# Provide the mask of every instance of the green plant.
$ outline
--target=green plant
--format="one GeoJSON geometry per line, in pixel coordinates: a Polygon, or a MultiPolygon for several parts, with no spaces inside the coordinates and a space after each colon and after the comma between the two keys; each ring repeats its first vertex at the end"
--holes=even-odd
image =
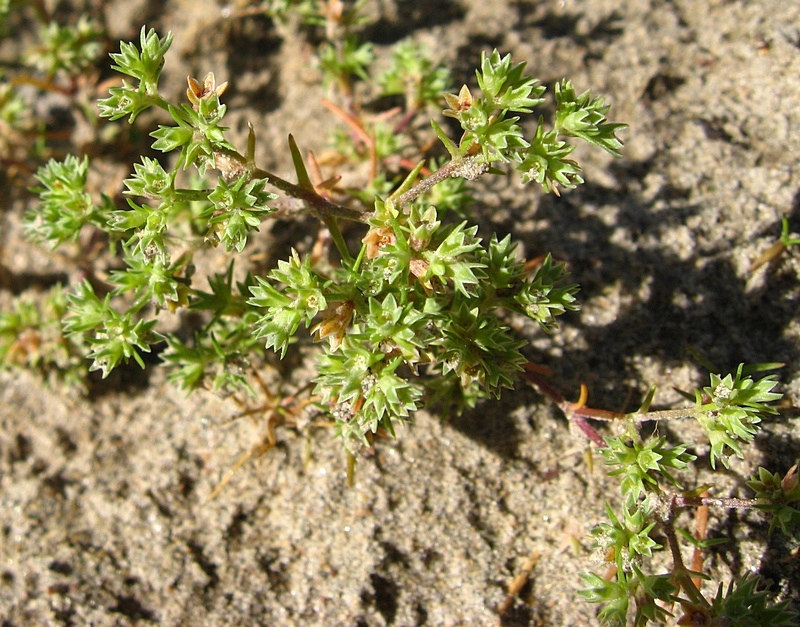
{"type": "MultiPolygon", "coordinates": [[[[359,188],[341,189],[336,176],[324,180],[312,154],[305,159],[291,136],[288,149],[298,178],[296,184],[256,166],[256,130],[251,127],[245,150],[240,151],[226,138],[224,94],[228,83],[217,84],[214,74],[188,79],[187,102],[170,102],[160,93],[159,78],[173,37],[142,28],[138,44],[123,42],[112,66],[126,78],[98,103],[101,117],[133,123],[147,109],[161,110],[164,122],[151,134],[160,159],[143,157],[123,184],[127,207],[86,191],[90,161],[72,156],[46,164],[37,174],[40,205],[25,216],[29,237],[54,248],[76,242],[87,229],[106,235],[111,255],[107,273],[94,273],[67,293],[63,330],[64,340],[84,353],[103,376],[130,359],[144,367],[143,355],[157,346],[174,382],[188,391],[204,387],[267,397],[268,437],[235,466],[275,444],[274,427],[309,402],[332,418],[350,459],[380,431],[391,433],[423,406],[465,408],[514,386],[521,373],[548,395],[599,448],[625,494],[621,512],[607,507],[608,520],[593,532],[614,568],[609,578],[587,573],[585,598],[605,604],[600,616],[608,624],[625,624],[633,599],[637,624],[667,620],[669,603],[682,603],[686,615],[707,617],[711,622],[742,615],[779,624],[791,619],[783,604],[770,605],[751,576],[706,600],[682,559],[673,515],[681,508],[697,506],[758,507],[773,513],[776,527],[790,531],[798,518],[796,468],[783,478],[762,469],[750,484],[757,496],[749,501],[712,498],[684,490],[679,476],[696,459],[688,443],[670,444],[665,437],[642,438],[637,427],[641,421],[694,417],[708,434],[712,467],[742,453],[778,396],[772,376],[754,381],[744,369],[711,379],[711,386],[695,392],[692,409],[661,412],[642,411],[623,416],[567,403],[529,368],[505,315],[522,315],[552,333],[561,314],[577,308],[577,286],[566,282],[566,269],[548,255],[532,266],[519,259],[511,236],[482,238],[470,222],[468,184],[481,176],[515,169],[522,180],[557,194],[584,182],[571,139],[581,139],[615,156],[622,145],[616,134],[623,126],[607,121],[608,105],[564,80],[555,85],[555,115],[551,126],[533,111],[544,102],[545,88],[508,55],[483,53],[476,74],[477,91],[465,85],[456,94],[445,93],[445,115],[460,128],[454,138],[441,119],[429,122],[445,153],[431,158],[409,131],[449,82],[449,73],[406,42],[396,47],[389,70],[371,80],[372,50],[355,37],[361,3],[345,12],[340,3],[301,2],[303,21],[325,27],[327,44],[320,49],[320,69],[345,102],[326,104],[351,132],[334,138],[339,155],[370,162],[369,176],[359,188]],[[313,250],[292,249],[267,272],[245,267],[243,254],[264,223],[276,215],[277,195],[292,198],[325,226],[313,250]],[[319,343],[312,393],[289,409],[283,398],[270,392],[258,373],[271,361],[265,348],[281,357],[310,337],[319,343]],[[390,114],[365,115],[354,85],[360,79],[378,94],[403,97],[395,124],[390,114]],[[653,530],[664,533],[675,563],[669,574],[647,574],[645,564],[661,546],[653,530]],[[201,314],[202,324],[184,333],[163,331],[163,315],[183,311],[201,314]],[[199,259],[220,247],[231,259],[223,273],[198,276],[199,259]],[[623,435],[603,438],[588,424],[590,419],[615,419],[626,426],[623,435]]],[[[27,323],[19,316],[3,318],[4,356],[21,354],[14,347],[27,323]]],[[[284,16],[292,3],[277,3],[270,10],[284,16]]]]}
{"type": "Polygon", "coordinates": [[[91,96],[99,76],[94,67],[106,46],[102,30],[96,21],[84,15],[71,24],[59,23],[42,2],[29,7],[24,3],[6,3],[0,5],[0,29],[11,28],[10,17],[11,13],[30,14],[30,19],[39,27],[35,43],[25,50],[20,50],[19,63],[9,64],[0,71],[0,165],[9,178],[13,178],[19,173],[26,174],[54,152],[57,140],[63,136],[64,129],[55,127],[51,121],[35,114],[43,108],[34,105],[43,93],[57,94],[59,103],[66,103],[71,111],[92,127],[97,120],[91,96]]]}
{"type": "Polygon", "coordinates": [[[98,25],[86,16],[81,16],[74,25],[65,25],[52,21],[43,25],[40,34],[40,43],[27,55],[26,64],[43,73],[47,81],[51,81],[60,72],[73,77],[81,75],[99,58],[102,48],[100,37],[102,33],[98,25]]]}
{"type": "MultiPolygon", "coordinates": [[[[579,184],[578,165],[569,161],[570,177],[563,174],[567,149],[562,136],[580,137],[613,152],[621,145],[614,134],[622,125],[606,123],[602,101],[575,95],[567,81],[558,86],[557,128],[543,133],[541,118],[530,142],[524,135],[519,117],[541,103],[544,89],[508,56],[484,55],[476,77],[483,93],[475,98],[465,86],[458,96],[447,95],[448,114],[461,123],[463,134],[456,144],[435,121],[434,129],[449,151],[449,160],[420,181],[421,161],[387,196],[369,198],[371,207],[344,205],[317,191],[295,144],[289,143],[299,181],[295,185],[255,166],[255,137],[253,130],[244,155],[225,139],[223,90],[210,73],[202,82],[189,78],[188,103],[172,105],[159,93],[158,80],[171,39],[142,28],[139,45],[124,43],[112,57],[115,69],[129,78],[98,103],[103,117],[133,121],[145,108],[160,107],[171,119],[153,132],[155,150],[176,155],[171,165],[144,157],[125,184],[128,208],[112,208],[106,198],[94,201],[84,190],[88,161],[71,158],[50,163],[38,172],[41,206],[25,218],[30,237],[54,246],[76,238],[81,229],[91,226],[106,231],[118,244],[126,268],[110,273],[108,295],[102,296],[86,281],[70,293],[66,332],[90,345],[91,369],[107,374],[117,365],[150,350],[151,345],[167,339],[166,361],[178,367],[176,377],[187,389],[206,384],[203,374],[225,370],[216,362],[261,362],[253,337],[283,356],[302,326],[323,341],[315,389],[351,451],[366,443],[380,427],[389,431],[430,400],[467,406],[511,386],[524,361],[518,341],[497,313],[504,310],[525,315],[552,331],[557,316],[575,307],[575,285],[564,284],[564,268],[547,257],[531,276],[516,255],[511,238],[481,240],[474,225],[445,222],[424,195],[437,184],[452,190],[451,178],[473,179],[500,164],[509,162],[546,189],[579,184]],[[233,272],[209,278],[210,291],[203,291],[191,275],[194,255],[221,243],[228,252],[241,252],[264,219],[272,214],[270,187],[302,201],[330,230],[340,259],[314,260],[295,251],[270,272],[233,286],[233,272]],[[190,342],[173,334],[164,339],[156,330],[158,310],[184,307],[209,312],[209,324],[190,342]],[[177,185],[181,171],[192,168],[202,176],[218,171],[213,187],[187,188],[177,185]],[[353,250],[338,226],[341,219],[365,224],[366,232],[353,250]],[[556,145],[559,158],[541,160],[556,145]]],[[[442,84],[442,74],[430,63],[422,68],[434,76],[416,84],[442,84]]],[[[216,377],[213,384],[248,387],[241,377],[216,377]]],[[[403,47],[395,58],[420,62],[403,47]]],[[[413,98],[409,106],[418,111],[423,102],[413,98]]]]}
{"type": "Polygon", "coordinates": [[[61,287],[56,287],[38,301],[26,296],[18,298],[8,311],[0,311],[0,364],[19,366],[37,371],[48,378],[62,378],[70,385],[83,389],[84,383],[86,347],[74,338],[68,337],[62,325],[62,321],[67,311],[67,299],[61,287]]]}
{"type": "MultiPolygon", "coordinates": [[[[63,157],[63,142],[77,126],[87,131],[97,120],[93,98],[99,74],[94,67],[106,46],[101,28],[96,21],[84,15],[67,24],[56,20],[56,8],[40,3],[0,2],[0,28],[4,32],[29,20],[37,31],[31,45],[18,51],[16,62],[5,64],[0,72],[0,169],[11,190],[12,199],[24,194],[25,183],[39,166],[53,156],[63,157]],[[76,122],[68,121],[69,116],[52,120],[44,101],[55,107],[67,107],[76,122]],[[43,99],[42,94],[51,94],[51,98],[43,99]]],[[[86,391],[85,348],[76,337],[67,337],[61,322],[67,310],[67,296],[59,284],[39,294],[33,290],[14,298],[7,309],[0,312],[0,366],[30,368],[42,374],[49,382],[64,381],[71,387],[86,391]]],[[[105,225],[106,214],[94,209],[86,191],[88,162],[68,155],[63,162],[53,160],[45,167],[50,188],[44,192],[51,207],[63,202],[62,211],[43,217],[43,241],[53,248],[66,241],[74,241],[84,224],[105,225]]],[[[4,279],[14,275],[2,267],[4,279]]]]}
{"type": "Polygon", "coordinates": [[[599,451],[610,475],[620,477],[621,511],[616,512],[606,503],[607,521],[593,528],[594,542],[611,567],[605,577],[591,572],[581,575],[587,586],[580,594],[590,602],[604,604],[599,615],[606,625],[627,625],[631,616],[635,625],[666,621],[677,603],[683,611],[678,624],[730,625],[792,625],[797,616],[787,608],[789,601],[769,604],[766,590],[755,590],[761,579],[750,573],[724,591],[721,583],[713,599],[707,599],[700,591],[702,551],[725,539],[707,540],[704,528],[697,537],[677,527],[678,512],[690,508],[758,508],[772,514],[771,530],[778,525],[787,536],[797,532],[800,521],[800,497],[796,464],[782,477],[759,467],[758,475],[747,483],[756,495],[750,499],[707,496],[712,484],[686,488],[677,477],[697,459],[689,442],[670,444],[665,436],[641,436],[640,425],[650,421],[695,420],[706,434],[709,459],[712,470],[719,461],[728,469],[731,454],[744,459],[742,445],[753,441],[764,416],[777,413],[772,405],[783,396],[773,391],[778,382],[773,375],[754,380],[750,373],[779,366],[768,364],[746,368],[741,364],[733,374],[710,376],[710,385],[694,391],[694,405],[683,409],[648,411],[654,392],[649,395],[641,409],[628,415],[585,407],[585,396],[575,405],[564,400],[537,374],[529,370],[527,379],[552,399],[573,422],[600,447],[599,451]],[[663,548],[664,538],[673,561],[670,571],[660,574],[647,574],[647,566],[655,551],[663,548]],[[621,425],[621,435],[601,437],[587,421],[612,421],[621,425]],[[686,544],[696,549],[691,568],[686,566],[682,554],[686,544]]]}

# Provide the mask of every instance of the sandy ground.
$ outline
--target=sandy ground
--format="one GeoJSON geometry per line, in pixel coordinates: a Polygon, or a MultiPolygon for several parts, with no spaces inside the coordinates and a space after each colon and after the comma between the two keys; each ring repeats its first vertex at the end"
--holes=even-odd
{"type": "MultiPolygon", "coordinates": [[[[546,402],[524,386],[459,418],[418,414],[415,424],[359,462],[355,487],[346,487],[343,450],[329,429],[279,430],[280,446],[240,471],[216,500],[208,501],[214,486],[263,433],[263,423],[230,420],[237,408],[205,392],[185,398],[157,367],[145,376],[128,369],[87,399],[45,386],[33,374],[0,372],[0,615],[3,627],[30,625],[596,625],[595,609],[578,599],[579,572],[605,569],[595,561],[588,532],[603,516],[603,501],[616,499],[616,485],[586,463],[586,444],[546,402]],[[493,610],[506,596],[506,586],[533,552],[541,554],[528,583],[502,621],[493,610]]],[[[781,266],[750,273],[749,264],[777,238],[784,215],[800,231],[800,172],[800,4],[786,0],[739,2],[684,0],[528,2],[523,0],[444,0],[434,3],[385,0],[371,7],[381,19],[369,31],[381,51],[398,38],[412,36],[468,79],[481,50],[496,47],[522,61],[548,85],[564,76],[608,98],[615,119],[629,123],[622,160],[581,151],[588,184],[558,199],[504,178],[482,183],[478,204],[501,208],[477,211],[483,234],[515,232],[529,256],[549,251],[569,262],[583,305],[552,339],[527,326],[519,331],[531,339],[530,357],[554,370],[553,384],[571,395],[586,381],[594,406],[633,409],[653,383],[663,406],[681,402],[673,387],[687,389],[706,380],[689,355],[694,349],[726,369],[743,362],[784,361],[781,389],[794,401],[799,395],[798,254],[789,254],[781,266]]],[[[306,48],[278,33],[264,18],[224,21],[214,1],[133,2],[106,2],[100,14],[115,39],[135,37],[142,24],[177,33],[163,82],[180,92],[187,72],[231,81],[229,123],[239,144],[249,119],[260,132],[259,160],[288,174],[285,134],[293,132],[303,147],[318,146],[324,111],[306,48]]],[[[773,581],[773,589],[787,597],[800,591],[797,542],[768,536],[761,514],[714,511],[710,536],[736,539],[708,555],[706,569],[721,582],[753,569],[773,581]]],[[[784,472],[800,455],[797,412],[789,410],[768,424],[747,458],[719,478],[718,495],[747,495],[743,482],[759,464],[784,472]]],[[[2,240],[3,294],[21,290],[22,278],[60,276],[62,261],[18,240],[21,205],[3,206],[2,240]]],[[[696,434],[673,424],[664,433],[693,440],[696,434]]],[[[689,482],[708,480],[703,463],[689,482]]]]}

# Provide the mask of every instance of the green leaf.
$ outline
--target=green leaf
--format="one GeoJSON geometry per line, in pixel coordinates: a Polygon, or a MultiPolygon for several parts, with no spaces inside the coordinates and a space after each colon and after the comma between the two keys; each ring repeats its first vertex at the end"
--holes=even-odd
{"type": "Polygon", "coordinates": [[[757,574],[748,573],[739,581],[730,583],[727,590],[722,589],[724,584],[720,583],[716,595],[711,604],[710,615],[715,624],[725,624],[749,627],[796,625],[798,615],[788,609],[790,601],[789,599],[773,604],[769,602],[769,594],[767,590],[758,590],[757,587],[761,580],[757,574]]]}
{"type": "Polygon", "coordinates": [[[207,197],[212,204],[200,217],[208,220],[209,231],[205,238],[214,242],[220,241],[224,242],[228,251],[235,249],[239,252],[243,250],[251,233],[257,231],[262,219],[274,211],[266,204],[277,197],[277,195],[264,191],[267,179],[249,179],[249,174],[244,174],[232,184],[220,178],[215,188],[207,197]]]}
{"type": "Polygon", "coordinates": [[[525,61],[512,66],[511,54],[501,58],[499,53],[496,49],[489,55],[483,52],[481,58],[481,69],[476,72],[478,84],[489,106],[502,111],[510,111],[522,113],[530,113],[534,107],[544,102],[544,99],[539,97],[546,89],[542,86],[537,86],[538,80],[524,75],[525,61]]]}
{"type": "Polygon", "coordinates": [[[124,193],[149,198],[160,198],[171,197],[174,190],[174,184],[175,172],[167,173],[158,160],[142,157],[142,163],[134,163],[134,175],[123,182],[126,188],[124,193]]]}
{"type": "Polygon", "coordinates": [[[179,290],[182,285],[175,276],[176,268],[170,265],[161,257],[151,260],[136,255],[126,247],[125,254],[125,260],[128,267],[124,270],[113,270],[108,281],[117,286],[112,293],[116,296],[131,290],[135,295],[135,299],[131,306],[131,310],[138,310],[146,304],[151,301],[164,309],[178,304],[180,300],[179,290]]]}
{"type": "Polygon", "coordinates": [[[623,570],[617,573],[618,580],[609,581],[593,573],[581,573],[580,578],[589,586],[577,592],[590,603],[600,603],[604,604],[598,615],[604,624],[614,627],[625,627],[629,603],[629,599],[633,598],[633,592],[635,583],[628,580],[623,570]]]}
{"type": "Polygon", "coordinates": [[[266,310],[255,323],[255,336],[266,340],[266,347],[281,351],[282,359],[290,341],[297,331],[302,321],[308,327],[314,317],[328,306],[323,283],[311,269],[309,258],[302,262],[294,249],[289,261],[279,261],[277,268],[270,272],[270,279],[286,286],[284,291],[279,291],[266,279],[255,276],[256,284],[249,287],[252,297],[247,301],[249,305],[266,310]]]}
{"type": "Polygon", "coordinates": [[[574,147],[559,139],[557,130],[545,132],[542,118],[540,118],[535,135],[529,146],[520,152],[521,162],[515,167],[522,175],[523,184],[533,181],[541,185],[545,191],[558,193],[558,185],[567,189],[571,189],[584,182],[580,175],[581,169],[577,162],[566,157],[573,152],[574,147]]]}
{"type": "Polygon", "coordinates": [[[195,333],[193,346],[189,346],[173,335],[167,337],[168,348],[163,355],[165,360],[174,367],[169,376],[171,380],[188,392],[205,386],[207,381],[211,379],[210,388],[214,390],[227,391],[243,391],[255,397],[255,393],[250,386],[244,374],[242,366],[247,362],[236,348],[236,342],[222,342],[213,334],[205,334],[195,333]]]}
{"type": "Polygon", "coordinates": [[[619,150],[623,144],[616,136],[617,131],[628,126],[624,124],[606,122],[605,116],[610,108],[601,97],[592,98],[589,90],[580,95],[576,95],[572,83],[567,80],[563,80],[555,85],[555,93],[557,108],[555,129],[561,133],[581,138],[586,141],[603,149],[614,156],[620,156],[619,150]]]}
{"type": "Polygon", "coordinates": [[[52,159],[37,171],[36,177],[41,185],[31,190],[39,195],[41,202],[39,206],[26,214],[24,220],[26,233],[31,240],[38,242],[47,242],[53,250],[66,241],[75,241],[85,225],[92,224],[99,226],[103,224],[103,212],[96,207],[89,193],[85,190],[89,165],[88,156],[80,160],[75,155],[68,155],[62,163],[52,159]]]}
{"type": "Polygon", "coordinates": [[[485,276],[480,270],[485,267],[472,253],[480,248],[480,239],[476,237],[477,226],[466,228],[466,222],[462,222],[450,231],[434,251],[424,251],[422,256],[428,265],[425,281],[437,276],[443,283],[450,279],[458,291],[465,296],[471,296],[471,287],[478,284],[480,280],[485,276]]]}
{"type": "Polygon", "coordinates": [[[551,255],[548,254],[544,260],[531,281],[524,283],[522,287],[514,297],[514,301],[520,306],[523,313],[537,322],[544,331],[551,332],[557,327],[556,317],[570,310],[577,310],[579,306],[574,295],[579,289],[576,284],[561,284],[567,275],[565,265],[553,263],[551,255]]]}
{"type": "Polygon", "coordinates": [[[64,330],[69,335],[74,335],[86,341],[90,347],[88,358],[93,360],[89,370],[101,370],[104,379],[120,362],[126,362],[133,358],[143,369],[145,364],[139,352],[150,352],[150,345],[163,340],[162,336],[152,331],[157,320],[135,320],[133,310],[121,315],[110,306],[110,294],[102,301],[97,297],[90,283],[86,280],[67,296],[70,315],[64,319],[64,330]]]}
{"type": "Polygon", "coordinates": [[[696,415],[699,423],[707,433],[711,445],[710,458],[713,468],[718,459],[727,468],[730,454],[743,458],[740,443],[752,441],[759,430],[758,426],[764,414],[774,414],[778,412],[769,404],[782,398],[782,394],[771,392],[777,384],[775,377],[771,375],[755,381],[749,376],[743,376],[744,364],[740,364],[736,372],[722,377],[711,373],[711,386],[696,391],[696,415]]]}
{"type": "Polygon", "coordinates": [[[135,44],[123,41],[120,42],[120,52],[109,54],[113,62],[112,68],[120,73],[128,75],[139,80],[146,93],[154,96],[157,92],[158,81],[164,65],[164,56],[172,44],[173,36],[171,32],[163,38],[159,38],[154,29],[147,30],[143,25],[140,32],[140,49],[135,44]]]}

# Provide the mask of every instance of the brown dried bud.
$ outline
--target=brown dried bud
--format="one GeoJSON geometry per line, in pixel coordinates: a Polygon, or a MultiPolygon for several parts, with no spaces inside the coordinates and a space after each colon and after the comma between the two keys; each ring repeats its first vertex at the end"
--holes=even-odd
{"type": "Polygon", "coordinates": [[[449,108],[442,113],[446,116],[449,117],[457,118],[459,113],[465,111],[471,107],[473,103],[473,98],[469,88],[465,85],[463,85],[457,97],[452,94],[444,94],[445,100],[449,108]]]}
{"type": "Polygon", "coordinates": [[[410,259],[409,266],[410,272],[420,281],[427,294],[433,294],[433,286],[429,280],[425,279],[429,268],[429,263],[422,259],[410,259]]]}
{"type": "Polygon", "coordinates": [[[781,488],[784,494],[788,493],[792,491],[797,487],[798,483],[798,465],[794,464],[786,473],[781,482],[781,488]]]}
{"type": "Polygon", "coordinates": [[[191,76],[187,77],[188,86],[187,91],[187,96],[195,109],[199,106],[200,101],[209,99],[212,94],[220,96],[224,93],[228,85],[227,81],[217,86],[215,80],[214,72],[209,72],[204,78],[202,84],[191,76]]]}
{"type": "Polygon", "coordinates": [[[381,250],[387,246],[395,243],[396,239],[396,235],[391,227],[376,227],[371,229],[361,241],[367,245],[366,255],[369,260],[373,259],[377,257],[381,254],[381,250]]]}
{"type": "Polygon", "coordinates": [[[330,336],[331,339],[331,349],[336,350],[341,343],[348,327],[352,319],[354,308],[352,301],[346,301],[334,306],[328,307],[323,314],[323,320],[311,329],[312,334],[318,332],[320,340],[330,336]]]}

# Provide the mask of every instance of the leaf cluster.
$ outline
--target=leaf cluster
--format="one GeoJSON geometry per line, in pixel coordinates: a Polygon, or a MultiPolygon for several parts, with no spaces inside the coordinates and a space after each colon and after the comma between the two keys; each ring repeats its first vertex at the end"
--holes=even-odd
{"type": "Polygon", "coordinates": [[[705,430],[711,446],[710,459],[713,468],[718,460],[727,468],[729,464],[728,460],[731,454],[743,459],[740,443],[752,441],[758,430],[763,415],[778,413],[768,404],[779,399],[782,395],[772,391],[778,383],[774,376],[768,376],[756,381],[747,376],[743,376],[744,365],[740,365],[737,371],[722,378],[712,374],[710,386],[696,392],[696,414],[698,422],[705,430]]]}
{"type": "Polygon", "coordinates": [[[797,532],[800,527],[800,482],[798,482],[798,467],[796,463],[782,478],[779,473],[772,473],[763,467],[759,467],[757,475],[746,483],[755,493],[755,497],[758,502],[758,508],[770,513],[771,517],[770,526],[770,533],[778,526],[785,535],[797,537],[797,532]]]}
{"type": "Polygon", "coordinates": [[[68,386],[84,389],[86,347],[76,338],[67,337],[62,326],[62,320],[67,312],[67,298],[61,286],[57,285],[39,300],[26,296],[17,297],[9,310],[0,311],[0,366],[7,368],[23,368],[36,371],[51,380],[61,380],[68,386]]]}
{"type": "Polygon", "coordinates": [[[41,205],[37,209],[26,214],[24,222],[28,237],[33,241],[47,244],[54,249],[67,241],[74,241],[85,226],[90,224],[100,228],[104,227],[108,218],[108,206],[107,199],[103,199],[103,203],[97,204],[86,190],[89,162],[87,157],[81,160],[69,154],[62,162],[52,159],[36,173],[39,185],[32,190],[41,198],[41,205]]]}
{"type": "Polygon", "coordinates": [[[102,32],[98,24],[83,14],[75,24],[66,25],[53,21],[43,24],[39,36],[39,43],[26,57],[27,64],[44,73],[49,79],[62,71],[73,76],[79,75],[98,59],[102,51],[100,36],[102,32]]]}
{"type": "Polygon", "coordinates": [[[509,54],[503,57],[495,50],[490,54],[482,54],[480,69],[475,72],[481,95],[476,97],[465,84],[458,94],[445,94],[447,108],[443,115],[456,119],[464,130],[458,145],[447,138],[441,127],[434,123],[434,128],[453,159],[475,155],[478,164],[511,163],[521,173],[523,182],[535,181],[547,191],[558,192],[558,186],[570,189],[583,182],[577,162],[568,158],[575,148],[561,137],[580,138],[616,156],[622,144],[615,133],[626,125],[608,122],[605,117],[609,108],[601,98],[593,98],[589,90],[577,96],[571,82],[563,79],[555,88],[556,114],[553,128],[548,131],[542,117],[538,119],[534,133],[526,138],[521,119],[522,115],[533,113],[534,108],[544,102],[545,87],[536,79],[524,74],[525,62],[514,65],[509,54]]]}
{"type": "MultiPolygon", "coordinates": [[[[677,478],[698,457],[689,451],[690,443],[669,444],[665,436],[652,435],[643,439],[636,425],[643,421],[680,417],[696,419],[709,436],[709,456],[713,469],[715,460],[722,460],[727,468],[727,454],[733,452],[742,457],[740,443],[750,441],[757,433],[763,416],[776,413],[772,404],[783,396],[773,391],[777,382],[771,374],[755,381],[748,373],[763,369],[768,365],[748,367],[741,364],[735,372],[724,375],[710,374],[710,386],[695,389],[695,406],[682,411],[658,412],[641,411],[621,417],[627,419],[626,434],[605,438],[605,447],[600,449],[605,464],[612,468],[608,475],[619,477],[623,502],[621,516],[606,505],[607,521],[596,526],[592,532],[596,546],[615,567],[613,576],[605,579],[594,574],[581,575],[588,586],[580,594],[589,601],[604,604],[599,616],[606,625],[625,625],[629,619],[630,602],[634,601],[633,623],[637,625],[666,620],[665,604],[680,602],[687,615],[704,616],[721,624],[785,624],[793,615],[786,610],[787,602],[769,605],[765,592],[753,592],[759,578],[748,575],[736,585],[731,584],[724,593],[721,584],[716,597],[710,603],[700,593],[690,577],[700,577],[701,573],[691,573],[682,563],[677,538],[680,534],[698,548],[707,548],[723,539],[697,540],[690,534],[674,527],[675,509],[693,503],[691,495],[706,491],[710,486],[687,492],[677,478]],[[652,558],[653,551],[663,548],[654,534],[660,532],[668,541],[675,562],[670,573],[644,575],[644,560],[652,558]],[[746,599],[745,589],[754,595],[746,599]]],[[[798,523],[798,491],[796,465],[783,478],[764,469],[748,485],[757,493],[753,505],[773,514],[771,529],[778,525],[786,533],[798,523]]],[[[714,502],[725,506],[724,498],[714,502]]]]}
{"type": "Polygon", "coordinates": [[[401,41],[394,47],[389,68],[377,77],[377,83],[384,96],[399,95],[404,97],[406,111],[416,111],[428,105],[438,105],[443,93],[450,87],[451,75],[449,69],[432,61],[423,49],[415,42],[409,39],[401,41]]]}
{"type": "Polygon", "coordinates": [[[578,286],[553,284],[563,278],[563,269],[548,257],[532,277],[526,272],[509,237],[499,240],[493,236],[485,245],[467,223],[443,224],[435,207],[413,206],[408,214],[395,213],[381,204],[371,226],[355,259],[325,277],[313,269],[308,256],[302,261],[296,252],[269,274],[269,281],[257,277],[249,304],[266,310],[256,324],[256,334],[283,356],[301,324],[325,342],[315,389],[333,409],[340,431],[363,445],[379,427],[394,433],[394,422],[407,420],[423,401],[426,391],[441,402],[472,405],[481,397],[499,395],[501,388],[510,388],[526,360],[520,352],[522,344],[498,316],[499,310],[514,311],[538,321],[543,328],[553,328],[555,316],[576,307],[573,295],[578,286]]]}

